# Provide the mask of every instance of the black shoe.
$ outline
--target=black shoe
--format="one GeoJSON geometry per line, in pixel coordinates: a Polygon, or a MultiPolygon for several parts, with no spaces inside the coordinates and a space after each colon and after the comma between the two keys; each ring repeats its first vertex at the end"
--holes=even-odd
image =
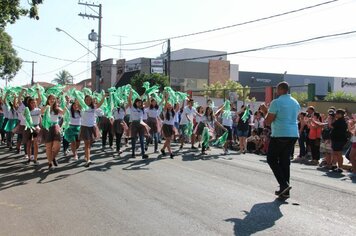
{"type": "Polygon", "coordinates": [[[289,191],[290,191],[292,187],[291,186],[287,186],[289,187],[286,187],[282,189],[278,190],[280,191],[275,191],[275,195],[279,196],[277,197],[282,197],[284,195],[289,196],[289,191]]]}
{"type": "Polygon", "coordinates": [[[148,155],[147,154],[143,154],[142,159],[148,159],[148,155]]]}
{"type": "Polygon", "coordinates": [[[161,153],[164,157],[166,155],[165,151],[162,149],[161,148],[161,153]]]}
{"type": "Polygon", "coordinates": [[[172,152],[170,155],[170,159],[174,159],[174,156],[172,152]]]}
{"type": "Polygon", "coordinates": [[[31,159],[29,158],[26,162],[26,164],[30,164],[31,163],[31,159]]]}
{"type": "Polygon", "coordinates": [[[181,145],[179,149],[180,150],[184,149],[183,148],[183,145],[181,145]]]}
{"type": "Polygon", "coordinates": [[[195,150],[199,149],[193,145],[192,144],[191,149],[195,150]]]}
{"type": "Polygon", "coordinates": [[[20,149],[16,149],[16,154],[19,154],[20,153],[20,149]]]}
{"type": "Polygon", "coordinates": [[[58,164],[58,163],[56,159],[53,159],[53,163],[55,167],[56,166],[57,168],[58,164]]]}
{"type": "Polygon", "coordinates": [[[132,153],[131,158],[135,159],[136,157],[134,153],[133,155],[132,153]]]}

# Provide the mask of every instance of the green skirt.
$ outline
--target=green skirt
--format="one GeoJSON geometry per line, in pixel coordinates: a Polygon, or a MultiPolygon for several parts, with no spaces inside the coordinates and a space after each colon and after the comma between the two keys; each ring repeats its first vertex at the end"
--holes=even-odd
{"type": "Polygon", "coordinates": [[[70,143],[76,141],[80,140],[79,139],[80,126],[70,125],[64,132],[64,138],[70,143]]]}
{"type": "Polygon", "coordinates": [[[9,119],[6,124],[4,130],[6,132],[11,132],[17,125],[19,121],[18,119],[9,119]]]}

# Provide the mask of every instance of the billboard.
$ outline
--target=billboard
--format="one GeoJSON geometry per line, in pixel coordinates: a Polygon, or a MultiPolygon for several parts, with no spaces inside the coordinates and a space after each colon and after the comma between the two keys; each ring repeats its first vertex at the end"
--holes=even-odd
{"type": "Polygon", "coordinates": [[[354,93],[356,90],[356,78],[340,77],[335,77],[334,80],[334,87],[333,91],[343,91],[347,93],[354,93]]]}

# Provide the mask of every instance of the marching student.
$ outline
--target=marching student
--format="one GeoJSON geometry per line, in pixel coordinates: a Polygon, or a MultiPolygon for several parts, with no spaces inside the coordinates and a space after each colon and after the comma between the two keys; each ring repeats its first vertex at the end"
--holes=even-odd
{"type": "Polygon", "coordinates": [[[91,163],[90,154],[91,145],[100,135],[98,128],[96,125],[96,113],[97,111],[101,106],[104,102],[106,98],[107,97],[103,96],[101,101],[95,106],[94,104],[94,100],[90,95],[86,95],[84,99],[85,104],[90,108],[84,110],[82,107],[80,134],[79,132],[79,139],[83,141],[84,141],[85,147],[84,146],[85,152],[85,158],[86,162],[85,167],[89,167],[91,163]]]}
{"type": "Polygon", "coordinates": [[[49,126],[48,130],[43,124],[44,128],[42,130],[42,138],[45,144],[46,148],[46,154],[48,162],[48,169],[53,171],[54,167],[52,166],[58,166],[58,161],[57,163],[56,157],[60,151],[61,141],[61,136],[59,122],[59,116],[63,114],[63,110],[59,106],[56,97],[53,95],[48,95],[46,105],[41,110],[41,112],[44,116],[43,123],[49,122],[49,126]],[[46,117],[48,113],[50,117],[46,117]]]}
{"type": "Polygon", "coordinates": [[[39,98],[38,102],[33,98],[29,98],[27,102],[27,106],[30,112],[30,114],[32,121],[32,127],[28,128],[23,131],[23,144],[25,144],[26,150],[26,152],[29,158],[28,157],[27,164],[31,164],[32,158],[35,166],[39,165],[38,160],[38,151],[39,147],[38,138],[41,130],[40,126],[41,116],[41,109],[37,107],[39,106],[36,104],[40,104],[40,95],[39,98]]]}
{"type": "Polygon", "coordinates": [[[131,123],[130,128],[131,132],[132,144],[132,158],[135,158],[135,150],[136,146],[137,136],[139,136],[140,145],[141,149],[141,154],[143,159],[147,159],[149,157],[145,153],[144,139],[145,129],[147,130],[147,125],[143,122],[144,112],[143,102],[140,98],[136,98],[134,102],[132,102],[132,98],[133,92],[132,89],[128,97],[128,106],[130,109],[130,115],[131,123]]]}
{"type": "Polygon", "coordinates": [[[175,130],[174,124],[176,119],[176,115],[179,111],[179,106],[175,106],[175,110],[173,107],[167,100],[168,100],[168,95],[166,95],[165,100],[165,105],[163,111],[163,117],[164,117],[163,121],[162,132],[165,139],[165,142],[161,150],[163,157],[166,153],[165,152],[166,147],[170,155],[170,158],[173,159],[174,155],[171,149],[171,141],[173,136],[174,138],[175,130]]]}
{"type": "Polygon", "coordinates": [[[149,105],[147,109],[145,109],[145,113],[147,113],[147,124],[150,128],[150,135],[147,143],[147,147],[148,145],[153,138],[154,144],[154,152],[157,153],[158,151],[159,131],[159,118],[161,111],[161,109],[156,100],[152,98],[149,105]]]}
{"type": "Polygon", "coordinates": [[[126,124],[124,120],[126,114],[126,110],[124,106],[122,105],[115,108],[114,108],[112,112],[114,121],[113,124],[113,129],[115,134],[116,140],[116,150],[119,155],[122,154],[121,145],[121,140],[125,131],[128,129],[126,124]]]}
{"type": "Polygon", "coordinates": [[[64,135],[64,139],[68,141],[70,144],[73,155],[74,160],[78,160],[78,156],[77,149],[78,149],[80,145],[80,141],[79,136],[81,124],[81,114],[79,102],[76,99],[69,108],[71,109],[67,112],[70,112],[70,118],[69,127],[65,130],[64,135]]]}

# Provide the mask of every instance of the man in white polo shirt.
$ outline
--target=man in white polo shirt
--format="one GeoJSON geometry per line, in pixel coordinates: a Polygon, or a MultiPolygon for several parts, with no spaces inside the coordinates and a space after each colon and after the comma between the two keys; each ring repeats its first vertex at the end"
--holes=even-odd
{"type": "MultiPolygon", "coordinates": [[[[179,128],[180,132],[180,140],[181,144],[180,149],[182,149],[184,144],[185,140],[189,138],[186,134],[186,130],[190,121],[192,124],[196,113],[196,109],[193,107],[194,101],[193,99],[189,99],[188,102],[187,106],[185,106],[181,115],[181,119],[179,128]]],[[[191,138],[192,145],[192,149],[197,149],[194,145],[194,135],[192,135],[191,138]]]]}

